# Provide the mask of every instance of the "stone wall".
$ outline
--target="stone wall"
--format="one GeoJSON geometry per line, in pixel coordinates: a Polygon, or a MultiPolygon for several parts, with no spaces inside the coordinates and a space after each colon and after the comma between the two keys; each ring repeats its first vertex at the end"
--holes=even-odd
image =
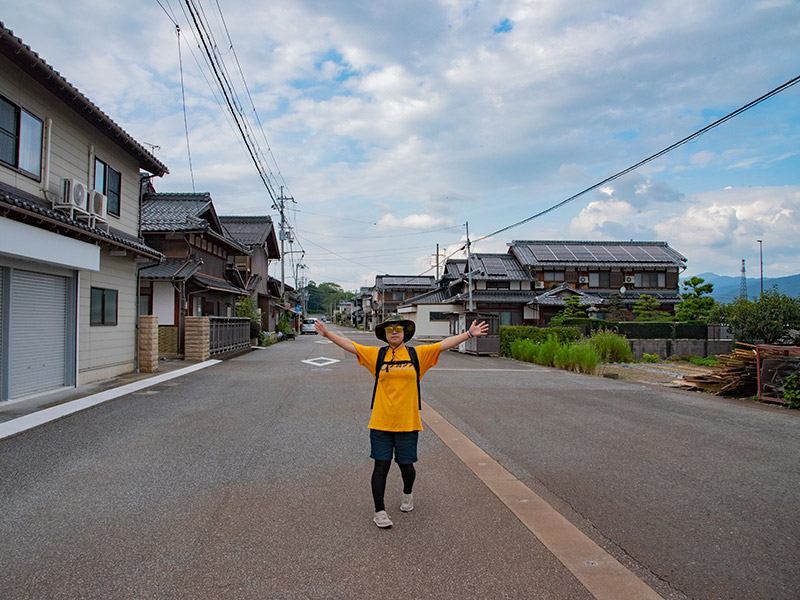
{"type": "Polygon", "coordinates": [[[208,317],[186,317],[184,359],[188,361],[204,362],[210,358],[209,341],[209,321],[208,317]]]}
{"type": "Polygon", "coordinates": [[[672,340],[666,339],[629,339],[630,345],[636,359],[641,359],[645,353],[658,356],[663,359],[674,355],[681,356],[694,355],[704,357],[730,353],[734,345],[734,340],[717,340],[683,339],[672,340]]]}
{"type": "Polygon", "coordinates": [[[151,373],[158,371],[159,347],[159,338],[158,317],[151,315],[141,315],[139,318],[139,330],[138,363],[140,372],[151,373]]]}

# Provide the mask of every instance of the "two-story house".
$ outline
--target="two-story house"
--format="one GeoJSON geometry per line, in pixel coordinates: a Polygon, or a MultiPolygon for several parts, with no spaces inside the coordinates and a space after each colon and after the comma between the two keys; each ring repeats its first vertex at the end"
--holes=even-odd
{"type": "Polygon", "coordinates": [[[150,188],[142,197],[142,230],[146,243],[163,254],[165,258],[161,263],[141,270],[140,313],[159,316],[159,354],[179,354],[183,352],[186,316],[211,316],[234,317],[238,297],[249,295],[244,279],[234,263],[237,256],[251,256],[251,250],[227,236],[217,215],[209,193],[157,193],[150,188]]]}
{"type": "Polygon", "coordinates": [[[381,322],[387,317],[396,313],[399,306],[405,301],[422,293],[435,289],[436,285],[434,276],[402,276],[389,274],[376,276],[375,284],[372,290],[371,309],[372,307],[370,329],[381,322]]]}
{"type": "Polygon", "coordinates": [[[280,251],[271,216],[220,216],[219,219],[228,237],[235,240],[242,246],[249,250],[251,254],[242,254],[234,256],[234,266],[241,276],[249,293],[255,294],[262,316],[262,331],[274,331],[279,314],[283,307],[279,304],[277,296],[273,296],[269,283],[269,262],[280,258],[280,251]]]}
{"type": "Polygon", "coordinates": [[[163,256],[140,239],[140,169],[156,177],[167,173],[167,168],[10,30],[0,23],[0,400],[17,399],[65,387],[77,386],[131,372],[136,368],[137,322],[137,272],[140,265],[160,260],[163,256]]]}
{"type": "Polygon", "coordinates": [[[674,314],[674,307],[680,302],[679,275],[685,268],[687,259],[664,242],[610,241],[517,241],[509,243],[509,252],[528,270],[538,295],[530,304],[534,324],[544,324],[562,309],[566,298],[573,295],[579,295],[581,304],[594,308],[602,315],[604,305],[610,296],[619,295],[622,305],[629,311],[642,295],[650,295],[659,301],[659,309],[674,314]]]}

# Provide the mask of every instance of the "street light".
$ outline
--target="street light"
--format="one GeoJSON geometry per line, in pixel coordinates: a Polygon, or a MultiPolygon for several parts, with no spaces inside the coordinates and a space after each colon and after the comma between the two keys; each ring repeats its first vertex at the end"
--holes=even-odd
{"type": "Polygon", "coordinates": [[[758,240],[760,251],[760,292],[763,297],[763,240],[758,240]]]}

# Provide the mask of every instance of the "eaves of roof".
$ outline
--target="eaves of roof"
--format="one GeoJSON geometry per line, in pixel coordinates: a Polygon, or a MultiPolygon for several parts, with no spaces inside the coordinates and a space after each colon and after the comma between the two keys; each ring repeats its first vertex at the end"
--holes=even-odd
{"type": "Polygon", "coordinates": [[[114,143],[136,158],[141,168],[157,176],[162,176],[169,172],[166,166],[140,144],[28,46],[0,21],[0,53],[5,56],[25,73],[58,98],[114,143]]]}
{"type": "Polygon", "coordinates": [[[119,249],[130,250],[141,256],[158,260],[162,260],[163,256],[160,252],[148,246],[136,238],[109,227],[107,231],[96,227],[91,227],[85,222],[69,218],[65,213],[50,208],[49,203],[19,191],[8,189],[3,185],[0,189],[0,216],[10,218],[37,227],[55,232],[70,238],[102,244],[119,249]]]}
{"type": "Polygon", "coordinates": [[[234,285],[223,279],[200,273],[195,273],[191,278],[191,280],[197,282],[204,288],[210,290],[232,293],[240,295],[248,295],[247,290],[234,285]]]}
{"type": "Polygon", "coordinates": [[[196,273],[203,264],[202,260],[194,258],[167,258],[159,264],[148,267],[141,270],[140,275],[146,279],[173,280],[178,281],[187,279],[196,273]]]}

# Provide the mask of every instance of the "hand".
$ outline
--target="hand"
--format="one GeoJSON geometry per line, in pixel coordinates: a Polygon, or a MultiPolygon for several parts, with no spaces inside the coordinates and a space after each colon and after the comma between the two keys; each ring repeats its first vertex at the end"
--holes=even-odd
{"type": "Polygon", "coordinates": [[[329,333],[327,329],[321,321],[317,320],[315,322],[315,329],[317,333],[318,334],[322,336],[327,338],[327,337],[329,333]]]}
{"type": "Polygon", "coordinates": [[[473,321],[473,322],[469,329],[469,333],[474,337],[480,336],[484,336],[488,334],[489,326],[485,321],[480,322],[482,323],[477,323],[477,321],[473,321]]]}

